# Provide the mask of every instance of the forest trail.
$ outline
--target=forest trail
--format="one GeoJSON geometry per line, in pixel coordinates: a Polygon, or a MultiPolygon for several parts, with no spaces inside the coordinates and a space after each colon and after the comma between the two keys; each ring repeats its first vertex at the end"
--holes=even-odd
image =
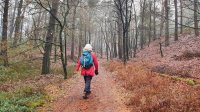
{"type": "Polygon", "coordinates": [[[90,98],[86,100],[82,98],[83,94],[84,84],[83,77],[79,75],[81,74],[76,74],[80,76],[77,76],[77,77],[73,79],[73,84],[71,84],[68,90],[66,90],[65,95],[54,102],[53,101],[52,107],[52,111],[55,112],[129,112],[129,111],[123,100],[124,98],[123,99],[122,91],[118,88],[120,88],[118,83],[117,85],[114,79],[115,79],[111,73],[105,70],[106,69],[102,67],[102,64],[100,64],[99,72],[100,72],[98,76],[94,76],[92,80],[91,86],[91,90],[92,92],[89,97],[90,98]]]}

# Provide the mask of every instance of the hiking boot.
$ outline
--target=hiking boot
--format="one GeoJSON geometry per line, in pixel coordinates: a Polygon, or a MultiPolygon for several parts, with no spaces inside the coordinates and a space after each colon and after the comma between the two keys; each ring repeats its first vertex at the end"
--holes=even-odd
{"type": "Polygon", "coordinates": [[[87,99],[88,97],[88,93],[86,92],[84,92],[83,99],[87,99]]]}
{"type": "Polygon", "coordinates": [[[86,92],[89,96],[91,93],[91,91],[87,92],[86,92]]]}

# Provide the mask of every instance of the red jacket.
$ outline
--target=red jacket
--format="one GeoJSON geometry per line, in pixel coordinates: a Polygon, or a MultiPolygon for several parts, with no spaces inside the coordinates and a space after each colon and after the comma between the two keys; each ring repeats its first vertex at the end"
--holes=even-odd
{"type": "MultiPolygon", "coordinates": [[[[98,63],[96,55],[93,53],[91,54],[93,59],[93,64],[94,62],[93,66],[88,69],[82,68],[81,69],[81,75],[83,76],[87,76],[85,75],[90,76],[94,76],[94,70],[98,70],[98,63]]],[[[81,65],[80,64],[80,59],[79,59],[76,66],[76,69],[78,72],[81,65]]]]}

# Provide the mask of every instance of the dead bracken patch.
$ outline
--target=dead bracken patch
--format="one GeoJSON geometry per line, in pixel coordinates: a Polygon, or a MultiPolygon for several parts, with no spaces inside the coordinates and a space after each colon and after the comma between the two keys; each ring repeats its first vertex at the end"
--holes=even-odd
{"type": "Polygon", "coordinates": [[[185,70],[181,69],[183,70],[177,70],[172,67],[171,67],[167,65],[163,64],[164,65],[159,65],[152,67],[151,71],[152,69],[152,72],[156,72],[161,74],[165,74],[173,76],[190,77],[191,77],[191,76],[186,68],[185,70]]]}
{"type": "MultiPolygon", "coordinates": [[[[119,62],[113,62],[112,60],[112,62],[108,64],[108,69],[112,68],[112,71],[116,71],[118,74],[118,79],[123,82],[122,85],[127,90],[131,91],[130,98],[126,103],[127,105],[131,107],[133,112],[141,111],[144,112],[173,112],[182,111],[186,112],[193,111],[195,112],[200,111],[200,99],[199,101],[200,95],[200,86],[191,86],[186,83],[186,82],[179,80],[173,80],[172,78],[159,75],[161,73],[154,72],[152,72],[149,66],[143,62],[138,62],[130,63],[125,66],[123,64],[119,64],[119,62]]],[[[166,73],[166,71],[171,70],[171,67],[162,66],[160,67],[156,67],[156,70],[161,71],[162,73],[166,73]]]]}
{"type": "Polygon", "coordinates": [[[194,58],[200,58],[200,52],[194,52],[188,51],[184,51],[182,55],[178,56],[175,55],[173,58],[176,60],[180,61],[185,60],[190,60],[194,58]]]}

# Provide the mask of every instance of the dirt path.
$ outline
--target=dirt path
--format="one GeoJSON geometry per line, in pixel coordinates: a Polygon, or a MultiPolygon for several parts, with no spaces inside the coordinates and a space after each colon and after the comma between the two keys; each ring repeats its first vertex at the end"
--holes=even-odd
{"type": "Polygon", "coordinates": [[[91,90],[92,92],[89,98],[85,100],[82,98],[84,85],[83,77],[81,76],[76,77],[73,82],[74,83],[70,85],[69,90],[66,91],[66,95],[62,98],[59,98],[57,101],[53,102],[53,106],[52,108],[53,112],[129,112],[129,111],[125,104],[123,100],[125,100],[123,98],[124,96],[120,93],[122,93],[118,86],[114,80],[113,76],[102,67],[101,66],[99,72],[101,73],[97,76],[93,77],[91,86],[91,90]]]}

